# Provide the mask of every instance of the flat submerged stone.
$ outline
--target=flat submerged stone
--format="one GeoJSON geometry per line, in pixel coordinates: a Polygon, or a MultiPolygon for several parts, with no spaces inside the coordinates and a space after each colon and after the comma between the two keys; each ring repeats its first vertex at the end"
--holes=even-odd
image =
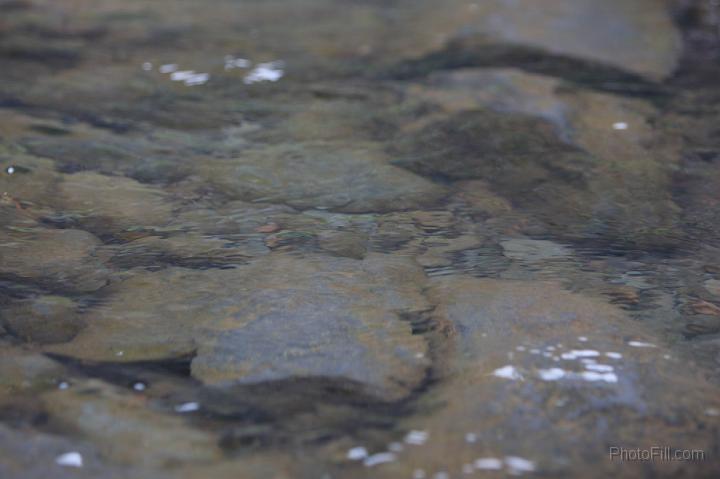
{"type": "Polygon", "coordinates": [[[249,151],[237,158],[229,160],[205,161],[197,165],[195,173],[230,197],[247,201],[284,204],[302,209],[319,207],[347,213],[383,212],[400,210],[433,204],[445,196],[445,190],[427,180],[389,164],[387,158],[375,147],[352,146],[348,147],[335,144],[312,143],[298,146],[292,145],[276,145],[249,151]]]}
{"type": "Polygon", "coordinates": [[[103,301],[83,315],[88,326],[70,343],[49,347],[51,351],[84,359],[107,361],[133,361],[169,358],[197,354],[192,363],[192,375],[208,384],[227,385],[306,377],[324,377],[351,380],[386,398],[395,399],[405,395],[423,380],[427,363],[427,345],[423,337],[412,333],[411,323],[403,317],[422,313],[430,307],[421,293],[425,280],[423,270],[410,259],[370,253],[364,260],[336,257],[271,254],[235,269],[200,271],[176,268],[150,273],[140,273],[106,288],[103,301]]]}
{"type": "MultiPolygon", "coordinates": [[[[661,340],[618,308],[601,299],[567,291],[555,282],[482,279],[461,275],[430,280],[430,300],[437,303],[434,319],[447,323],[452,332],[439,367],[446,380],[422,400],[424,405],[442,404],[443,408],[430,416],[410,418],[405,425],[407,430],[429,431],[425,446],[408,447],[399,460],[377,471],[376,477],[394,477],[411,474],[413,469],[457,471],[478,458],[519,457],[532,464],[536,471],[552,475],[574,475],[635,477],[641,470],[671,476],[682,470],[709,472],[718,462],[697,463],[663,462],[636,464],[607,461],[609,445],[633,444],[633,448],[653,448],[660,436],[669,442],[680,441],[695,449],[711,450],[717,438],[718,421],[707,416],[705,410],[718,410],[718,386],[703,378],[703,370],[669,358],[661,340]],[[448,447],[456,453],[448,459],[448,447]]],[[[512,473],[508,462],[500,468],[512,473]]]]}

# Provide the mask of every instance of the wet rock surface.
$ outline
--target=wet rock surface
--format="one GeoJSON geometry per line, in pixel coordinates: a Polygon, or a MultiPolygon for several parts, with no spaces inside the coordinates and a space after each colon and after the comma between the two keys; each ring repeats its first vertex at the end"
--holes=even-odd
{"type": "Polygon", "coordinates": [[[107,284],[109,272],[96,253],[101,243],[96,237],[86,231],[65,229],[36,228],[15,228],[5,231],[3,248],[0,257],[2,264],[2,274],[23,281],[34,281],[50,289],[73,292],[88,292],[98,290],[107,284]]]}
{"type": "MultiPolygon", "coordinates": [[[[434,281],[430,295],[440,303],[434,314],[452,324],[451,342],[447,360],[449,383],[433,392],[428,399],[443,406],[427,421],[407,424],[408,428],[429,430],[428,442],[408,449],[397,463],[382,470],[390,478],[417,469],[461,474],[465,464],[477,465],[480,473],[486,463],[477,458],[498,458],[505,473],[514,474],[515,462],[506,457],[523,457],[529,473],[556,474],[575,460],[592,464],[598,476],[612,474],[630,478],[644,470],[662,476],[679,473],[678,463],[662,462],[644,466],[613,463],[605,459],[608,444],[633,444],[650,448],[662,430],[671,444],[681,439],[697,449],[712,448],[717,424],[711,413],[717,409],[717,386],[703,380],[701,370],[690,369],[668,354],[668,350],[657,338],[648,337],[622,311],[594,298],[570,293],[551,283],[477,279],[460,276],[434,281]],[[679,398],[668,391],[687,388],[689,384],[702,394],[679,398]],[[454,464],[444,457],[448,447],[456,451],[454,464]]],[[[702,475],[714,470],[718,464],[711,461],[694,464],[694,473],[702,475]]]]}
{"type": "Polygon", "coordinates": [[[269,150],[249,151],[243,157],[233,160],[206,161],[199,166],[197,174],[210,184],[231,198],[249,201],[284,204],[302,209],[320,207],[349,213],[384,212],[431,205],[443,198],[443,188],[400,169],[392,167],[385,158],[371,147],[354,149],[332,145],[319,145],[307,144],[301,149],[288,145],[273,146],[269,150]],[[303,171],[308,177],[297,177],[297,170],[303,171]]]}
{"type": "Polygon", "coordinates": [[[0,477],[184,478],[447,478],[483,476],[596,477],[714,477],[718,472],[720,288],[718,93],[718,7],[711,1],[467,0],[330,1],[95,1],[0,1],[0,317],[0,477]],[[704,459],[633,462],[607,459],[610,447],[700,449],[704,459]]]}
{"type": "Polygon", "coordinates": [[[413,335],[411,317],[430,309],[421,293],[425,277],[420,267],[411,261],[379,255],[368,256],[364,261],[329,257],[296,258],[278,254],[268,256],[236,269],[195,271],[181,268],[171,268],[158,272],[136,274],[105,289],[106,295],[97,306],[84,311],[83,319],[88,325],[72,342],[49,348],[52,352],[83,359],[110,361],[160,360],[196,354],[192,362],[192,375],[206,384],[253,383],[291,378],[316,377],[336,377],[356,381],[384,396],[395,398],[407,394],[422,381],[425,373],[427,345],[422,337],[413,335]]]}
{"type": "Polygon", "coordinates": [[[11,334],[25,341],[41,343],[61,343],[71,340],[85,326],[78,314],[79,305],[71,299],[60,296],[39,296],[13,303],[4,307],[0,316],[0,320],[6,330],[11,334]]]}

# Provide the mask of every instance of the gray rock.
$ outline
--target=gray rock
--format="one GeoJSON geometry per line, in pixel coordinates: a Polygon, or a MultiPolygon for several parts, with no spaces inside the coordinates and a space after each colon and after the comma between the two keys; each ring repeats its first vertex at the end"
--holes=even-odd
{"type": "Polygon", "coordinates": [[[344,147],[339,145],[317,143],[313,144],[271,146],[264,149],[247,151],[243,156],[232,160],[209,160],[198,164],[195,173],[230,197],[247,201],[284,204],[303,209],[312,208],[328,208],[335,211],[353,213],[393,211],[434,204],[446,194],[444,189],[422,178],[388,164],[386,158],[373,146],[344,147]]]}
{"type": "Polygon", "coordinates": [[[410,323],[401,321],[401,316],[419,312],[429,307],[420,293],[424,276],[421,269],[408,260],[372,253],[363,262],[339,258],[330,260],[319,257],[300,260],[289,257],[261,260],[253,265],[259,279],[243,301],[237,302],[237,312],[215,326],[215,339],[200,348],[192,366],[194,376],[209,384],[248,383],[297,377],[338,377],[357,381],[388,398],[397,398],[406,394],[421,380],[425,365],[426,344],[422,338],[411,334],[410,323]]]}
{"type": "Polygon", "coordinates": [[[408,258],[371,254],[362,261],[337,257],[270,254],[234,269],[202,271],[172,268],[153,273],[137,273],[104,289],[104,301],[84,314],[88,326],[69,343],[48,346],[46,350],[79,358],[106,361],[133,361],[171,358],[198,353],[192,364],[193,375],[207,384],[234,384],[302,377],[329,377],[357,381],[374,393],[393,399],[402,397],[423,379],[427,365],[425,339],[413,333],[409,318],[430,308],[422,293],[425,277],[421,268],[408,258]]]}

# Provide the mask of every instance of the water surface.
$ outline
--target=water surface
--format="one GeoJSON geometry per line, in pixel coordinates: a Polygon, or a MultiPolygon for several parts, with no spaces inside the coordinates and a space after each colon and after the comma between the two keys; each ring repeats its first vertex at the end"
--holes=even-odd
{"type": "Polygon", "coordinates": [[[521,475],[544,477],[711,477],[720,471],[720,215],[719,9],[714,1],[426,0],[153,0],[0,0],[0,475],[4,478],[443,478],[521,475]],[[695,450],[693,460],[623,461],[609,457],[611,448],[695,450]]]}

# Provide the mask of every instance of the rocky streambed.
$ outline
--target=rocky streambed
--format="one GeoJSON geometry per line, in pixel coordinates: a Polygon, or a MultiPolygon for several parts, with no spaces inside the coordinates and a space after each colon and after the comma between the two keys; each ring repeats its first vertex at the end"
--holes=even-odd
{"type": "Polygon", "coordinates": [[[0,0],[0,462],[1,478],[384,478],[443,479],[459,477],[715,477],[720,471],[720,189],[720,89],[720,9],[713,1],[619,0],[365,1],[335,0],[171,0],[0,0]],[[611,449],[691,451],[694,457],[634,461],[611,456],[611,449]]]}

